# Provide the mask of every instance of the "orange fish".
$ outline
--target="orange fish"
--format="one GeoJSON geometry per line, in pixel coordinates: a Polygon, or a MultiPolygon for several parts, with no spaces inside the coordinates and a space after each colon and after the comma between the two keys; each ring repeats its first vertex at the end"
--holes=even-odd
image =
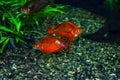
{"type": "Polygon", "coordinates": [[[54,34],[54,33],[61,36],[68,38],[73,38],[77,36],[78,34],[82,33],[82,29],[77,27],[77,26],[70,22],[63,22],[63,23],[56,25],[56,26],[53,30],[51,27],[47,27],[48,33],[49,34],[54,34]]]}
{"type": "Polygon", "coordinates": [[[55,34],[54,33],[58,35],[69,39],[68,44],[69,44],[69,48],[73,40],[78,34],[82,33],[83,30],[82,29],[77,27],[77,26],[70,22],[63,22],[63,23],[56,25],[54,29],[52,29],[52,28],[48,26],[47,29],[49,35],[55,34]]]}
{"type": "Polygon", "coordinates": [[[63,49],[63,48],[67,48],[67,46],[64,41],[55,37],[51,36],[47,36],[43,38],[34,45],[34,48],[36,48],[43,52],[44,53],[48,53],[49,54],[50,53],[57,52],[63,49]]]}

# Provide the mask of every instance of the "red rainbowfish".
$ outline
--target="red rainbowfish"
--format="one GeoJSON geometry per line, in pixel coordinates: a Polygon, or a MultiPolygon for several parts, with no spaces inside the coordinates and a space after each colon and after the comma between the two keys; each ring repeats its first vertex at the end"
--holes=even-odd
{"type": "Polygon", "coordinates": [[[70,22],[63,22],[63,23],[56,25],[54,29],[50,28],[52,27],[47,27],[48,33],[50,34],[54,34],[54,33],[61,36],[68,38],[73,38],[77,36],[78,34],[82,33],[82,29],[77,27],[77,26],[70,22]]]}
{"type": "Polygon", "coordinates": [[[34,46],[34,48],[36,48],[43,52],[43,53],[47,53],[47,54],[59,51],[63,49],[63,48],[67,48],[67,46],[63,40],[56,38],[52,36],[47,36],[43,38],[37,42],[34,46]]]}

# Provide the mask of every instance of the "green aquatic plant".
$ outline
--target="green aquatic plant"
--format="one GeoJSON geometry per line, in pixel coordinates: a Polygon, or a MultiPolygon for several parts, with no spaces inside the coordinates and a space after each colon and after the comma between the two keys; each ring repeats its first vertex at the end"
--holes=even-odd
{"type": "Polygon", "coordinates": [[[118,0],[105,0],[105,2],[109,7],[113,8],[117,6],[120,1],[118,0]]]}
{"type": "Polygon", "coordinates": [[[34,28],[35,24],[34,26],[35,23],[38,27],[40,27],[39,25],[41,18],[45,18],[44,19],[49,16],[54,16],[54,14],[59,13],[65,13],[61,10],[65,7],[62,5],[58,5],[55,7],[50,7],[49,5],[43,9],[40,12],[36,13],[32,14],[34,15],[26,15],[22,13],[21,13],[17,10],[29,0],[27,0],[1,0],[0,3],[0,53],[3,53],[4,50],[7,45],[11,45],[15,48],[18,43],[25,43],[24,37],[23,37],[26,32],[33,33],[33,32],[38,34],[41,33],[36,30],[32,30],[31,27],[32,29],[31,24],[34,28]]]}
{"type": "Polygon", "coordinates": [[[43,10],[38,13],[33,17],[35,19],[32,19],[36,21],[34,22],[38,25],[39,25],[38,20],[40,18],[44,18],[50,16],[55,16],[53,17],[57,16],[57,13],[59,13],[63,14],[64,13],[63,9],[66,7],[63,5],[56,5],[56,7],[52,7],[48,5],[49,6],[46,6],[43,10]]]}
{"type": "Polygon", "coordinates": [[[24,34],[23,30],[20,28],[22,27],[24,23],[22,23],[19,17],[23,14],[21,13],[17,13],[17,11],[18,7],[24,4],[26,0],[19,0],[21,1],[13,0],[15,1],[11,0],[10,1],[6,0],[2,0],[0,3],[0,53],[2,53],[7,45],[10,44],[14,47],[15,47],[16,43],[22,42],[23,44],[24,42],[23,38],[22,40],[22,35],[24,34]]]}
{"type": "Polygon", "coordinates": [[[57,12],[60,13],[65,13],[61,10],[64,9],[64,5],[56,5],[56,7],[52,7],[48,5],[48,6],[43,9],[40,13],[41,15],[46,16],[53,14],[54,12],[57,13],[57,12]]]}
{"type": "Polygon", "coordinates": [[[16,10],[26,2],[28,1],[26,0],[1,0],[0,3],[0,12],[12,11],[16,12],[16,10]]]}
{"type": "Polygon", "coordinates": [[[24,33],[27,32],[31,32],[38,33],[38,34],[40,33],[34,30],[32,30],[28,31],[28,27],[27,26],[26,30],[22,30],[25,29],[23,27],[24,25],[21,21],[19,17],[23,14],[21,13],[19,13],[15,15],[14,16],[12,12],[9,12],[6,14],[7,13],[3,14],[2,18],[2,22],[3,22],[5,23],[0,24],[0,34],[1,32],[0,39],[0,53],[2,53],[5,47],[9,44],[13,45],[11,46],[15,48],[16,46],[16,44],[21,43],[25,43],[24,39],[23,38],[24,33]]]}
{"type": "Polygon", "coordinates": [[[46,18],[50,16],[54,16],[54,17],[58,15],[59,14],[63,14],[64,13],[63,9],[66,7],[63,5],[56,5],[56,7],[52,7],[49,5],[47,6],[40,11],[36,13],[34,13],[30,15],[23,14],[21,17],[23,23],[28,22],[27,24],[32,23],[33,24],[37,24],[35,25],[39,26],[39,23],[40,19],[48,19],[46,18]]]}
{"type": "MultiPolygon", "coordinates": [[[[14,47],[15,47],[15,43],[22,42],[23,42],[25,41],[21,39],[23,38],[21,38],[23,34],[23,31],[21,30],[22,24],[19,18],[20,14],[16,15],[18,16],[13,16],[12,13],[8,12],[10,13],[6,14],[6,18],[8,19],[8,23],[5,23],[8,25],[0,25],[0,30],[1,36],[0,34],[1,40],[0,38],[0,43],[1,47],[0,45],[1,49],[0,47],[0,53],[2,53],[5,47],[6,45],[7,47],[7,45],[10,41],[10,44],[14,47]]],[[[4,16],[3,17],[3,21],[5,21],[4,16]]]]}

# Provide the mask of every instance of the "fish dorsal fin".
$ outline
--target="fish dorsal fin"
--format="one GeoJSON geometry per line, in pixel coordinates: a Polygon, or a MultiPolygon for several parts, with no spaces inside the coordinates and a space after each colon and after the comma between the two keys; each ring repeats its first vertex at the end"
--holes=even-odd
{"type": "Polygon", "coordinates": [[[53,34],[54,33],[54,29],[51,28],[53,27],[48,26],[47,28],[48,34],[53,34]]]}

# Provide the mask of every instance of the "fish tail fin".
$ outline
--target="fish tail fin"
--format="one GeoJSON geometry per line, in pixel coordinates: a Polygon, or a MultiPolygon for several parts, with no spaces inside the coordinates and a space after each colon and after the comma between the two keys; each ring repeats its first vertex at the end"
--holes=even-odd
{"type": "Polygon", "coordinates": [[[80,35],[83,31],[83,29],[79,28],[79,31],[78,31],[80,35]]]}
{"type": "Polygon", "coordinates": [[[37,49],[38,47],[39,46],[35,43],[33,46],[33,49],[37,49]]]}
{"type": "Polygon", "coordinates": [[[70,49],[73,39],[69,39],[67,43],[66,44],[66,49],[69,50],[70,50],[70,49]]]}
{"type": "Polygon", "coordinates": [[[53,27],[48,26],[47,29],[49,35],[53,34],[54,32],[55,31],[51,28],[53,27]]]}

